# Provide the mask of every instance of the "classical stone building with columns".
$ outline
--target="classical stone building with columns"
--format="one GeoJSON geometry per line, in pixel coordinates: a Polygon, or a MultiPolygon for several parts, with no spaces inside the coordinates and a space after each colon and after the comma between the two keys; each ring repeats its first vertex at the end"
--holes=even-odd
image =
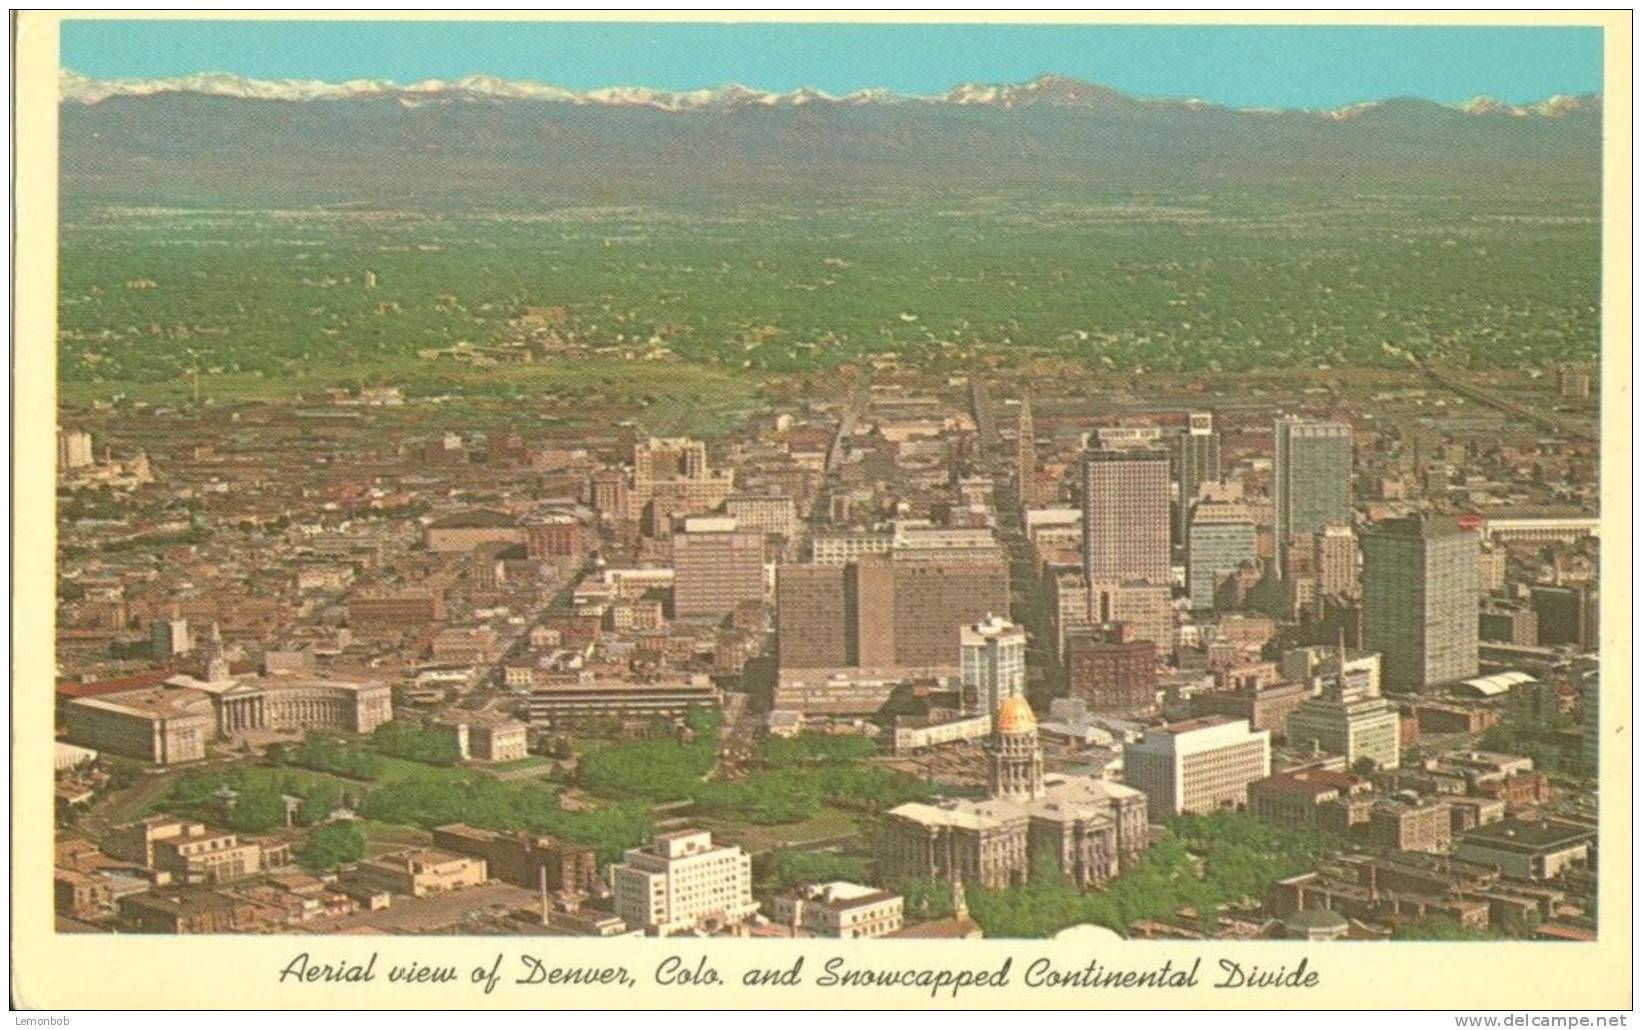
{"type": "Polygon", "coordinates": [[[1025,882],[1040,857],[1051,857],[1060,871],[1082,887],[1098,886],[1131,865],[1147,846],[1147,803],[1144,795],[1132,788],[1091,777],[1045,774],[1035,717],[1025,697],[1007,697],[995,715],[993,736],[987,746],[990,797],[984,800],[951,799],[901,805],[887,812],[878,844],[879,872],[887,883],[906,877],[928,877],[1001,888],[1025,882]]]}
{"type": "MultiPolygon", "coordinates": [[[[319,679],[307,677],[255,676],[236,679],[226,689],[209,692],[218,735],[231,738],[248,731],[296,732],[313,729],[368,733],[392,717],[390,688],[384,683],[319,679]]],[[[215,684],[196,684],[207,689],[215,684]]]]}
{"type": "Polygon", "coordinates": [[[208,661],[205,679],[189,675],[172,676],[159,686],[70,701],[63,718],[72,743],[135,757],[161,765],[204,759],[207,740],[235,740],[257,732],[296,733],[317,729],[366,734],[393,717],[390,686],[375,681],[357,682],[298,676],[230,676],[226,662],[208,661]]]}

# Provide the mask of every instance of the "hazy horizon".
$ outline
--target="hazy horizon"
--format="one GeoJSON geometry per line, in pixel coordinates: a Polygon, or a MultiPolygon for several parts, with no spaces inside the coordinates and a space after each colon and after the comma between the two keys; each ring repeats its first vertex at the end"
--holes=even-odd
{"type": "Polygon", "coordinates": [[[388,79],[401,84],[482,74],[584,91],[624,85],[682,92],[734,83],[774,93],[811,87],[836,96],[874,87],[910,95],[936,95],[963,83],[1011,84],[1055,73],[1139,96],[1195,98],[1234,107],[1322,108],[1406,96],[1453,104],[1482,94],[1520,105],[1555,95],[1598,93],[1602,87],[1601,31],[1595,29],[1522,27],[979,25],[705,23],[286,21],[258,22],[254,35],[242,23],[176,20],[101,19],[64,22],[60,66],[95,79],[151,79],[221,72],[257,79],[388,79]]]}

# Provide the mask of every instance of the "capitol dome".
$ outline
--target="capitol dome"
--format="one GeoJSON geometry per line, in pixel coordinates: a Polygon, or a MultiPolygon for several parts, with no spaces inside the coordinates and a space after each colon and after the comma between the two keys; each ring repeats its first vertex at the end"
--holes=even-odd
{"type": "Polygon", "coordinates": [[[998,709],[995,721],[997,733],[1022,733],[1035,731],[1037,725],[1035,716],[1029,703],[1024,696],[1015,695],[1005,699],[998,709]]]}

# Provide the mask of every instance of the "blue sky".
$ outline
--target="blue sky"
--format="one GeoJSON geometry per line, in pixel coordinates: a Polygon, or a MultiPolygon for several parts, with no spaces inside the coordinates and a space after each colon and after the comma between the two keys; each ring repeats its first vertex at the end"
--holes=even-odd
{"type": "Polygon", "coordinates": [[[623,84],[682,90],[736,81],[755,88],[784,91],[806,85],[837,93],[873,86],[926,95],[965,81],[1018,82],[1052,71],[1143,95],[1193,96],[1224,104],[1319,107],[1397,96],[1418,96],[1449,103],[1484,93],[1515,102],[1601,90],[1600,28],[858,25],[452,22],[247,22],[87,20],[63,23],[62,66],[96,77],[158,77],[220,70],[261,78],[388,78],[403,82],[478,73],[537,80],[577,89],[623,84]]]}

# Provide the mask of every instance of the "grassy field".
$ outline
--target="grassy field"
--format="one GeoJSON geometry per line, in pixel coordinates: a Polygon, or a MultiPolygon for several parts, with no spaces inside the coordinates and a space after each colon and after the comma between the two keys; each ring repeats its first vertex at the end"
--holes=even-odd
{"type": "Polygon", "coordinates": [[[1037,205],[986,196],[855,208],[674,211],[627,208],[529,215],[332,211],[288,212],[91,209],[66,217],[62,231],[59,354],[62,401],[70,407],[121,395],[161,403],[200,395],[217,400],[288,399],[330,387],[397,384],[411,397],[455,397],[480,416],[573,419],[592,413],[630,415],[654,432],[710,430],[755,408],[762,375],[816,375],[886,351],[928,365],[968,362],[978,350],[1066,359],[1073,368],[1106,372],[1280,369],[1323,364],[1395,367],[1410,354],[1484,366],[1539,364],[1596,355],[1598,229],[1593,214],[1478,197],[1368,197],[1332,204],[1293,202],[1286,211],[1197,198],[1154,198],[1142,206],[1071,196],[1037,205]],[[533,353],[533,364],[477,366],[425,355],[460,345],[533,353]]]}
{"type": "Polygon", "coordinates": [[[117,399],[160,406],[189,404],[197,394],[203,403],[226,405],[248,402],[293,403],[343,385],[402,385],[421,382],[426,389],[404,409],[372,409],[372,418],[413,417],[420,412],[434,412],[448,424],[460,424],[478,430],[510,429],[530,424],[566,431],[580,427],[608,430],[613,420],[629,420],[642,431],[657,435],[719,435],[759,409],[760,378],[743,372],[692,365],[682,361],[648,362],[596,359],[483,368],[442,361],[436,368],[409,356],[367,364],[326,363],[317,368],[269,375],[261,372],[224,371],[174,375],[164,380],[127,379],[59,380],[59,405],[68,410],[117,399]]]}
{"type": "Polygon", "coordinates": [[[408,847],[425,846],[431,842],[431,834],[418,828],[385,823],[369,820],[360,820],[356,823],[366,835],[368,854],[374,857],[408,847]]]}
{"type": "Polygon", "coordinates": [[[784,847],[801,847],[848,837],[859,837],[861,833],[861,818],[857,815],[827,804],[817,815],[800,822],[782,825],[764,826],[718,817],[689,817],[689,824],[711,830],[717,838],[739,845],[753,855],[784,847]]]}

